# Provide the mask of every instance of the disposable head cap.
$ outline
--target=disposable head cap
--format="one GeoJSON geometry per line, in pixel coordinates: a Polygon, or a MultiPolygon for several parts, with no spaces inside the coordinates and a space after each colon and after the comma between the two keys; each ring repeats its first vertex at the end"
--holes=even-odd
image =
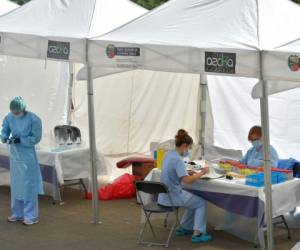
{"type": "Polygon", "coordinates": [[[19,97],[15,97],[10,103],[10,108],[11,112],[24,112],[26,108],[26,106],[25,102],[22,97],[18,96],[19,97]]]}

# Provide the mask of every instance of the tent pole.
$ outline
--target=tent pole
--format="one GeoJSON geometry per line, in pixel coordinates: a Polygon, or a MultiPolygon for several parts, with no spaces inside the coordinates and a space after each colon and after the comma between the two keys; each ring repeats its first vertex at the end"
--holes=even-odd
{"type": "Polygon", "coordinates": [[[67,124],[70,125],[72,124],[71,114],[72,112],[72,99],[73,101],[72,94],[73,96],[72,92],[74,83],[74,63],[70,62],[69,63],[69,73],[70,77],[68,89],[68,102],[67,119],[67,124]]]}
{"type": "Polygon", "coordinates": [[[207,88],[207,75],[205,74],[200,74],[200,88],[201,92],[200,107],[200,120],[201,122],[199,143],[201,148],[201,159],[204,159],[205,153],[205,140],[206,114],[207,88]]]}
{"type": "Polygon", "coordinates": [[[87,84],[88,104],[88,108],[89,130],[89,144],[90,148],[91,170],[92,193],[93,216],[93,220],[92,223],[96,224],[100,224],[99,212],[98,189],[97,161],[96,157],[97,153],[96,142],[95,123],[94,102],[93,80],[92,77],[92,67],[90,66],[89,59],[88,50],[89,52],[89,44],[87,40],[86,43],[86,56],[87,78],[87,84]]]}
{"type": "Polygon", "coordinates": [[[273,215],[272,208],[272,194],[271,173],[271,169],[269,149],[270,145],[269,126],[269,116],[268,99],[267,82],[263,78],[263,64],[262,51],[260,54],[260,67],[262,86],[262,98],[260,99],[261,115],[261,119],[263,138],[263,148],[264,170],[264,181],[265,185],[264,189],[265,195],[265,211],[267,226],[267,246],[268,250],[273,250],[274,248],[273,232],[272,215],[273,215]]]}

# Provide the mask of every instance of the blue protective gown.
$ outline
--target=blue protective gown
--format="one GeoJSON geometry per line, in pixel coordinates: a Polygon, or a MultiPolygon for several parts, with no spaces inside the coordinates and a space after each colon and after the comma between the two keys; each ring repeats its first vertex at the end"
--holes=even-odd
{"type": "MultiPolygon", "coordinates": [[[[206,211],[206,201],[199,197],[195,195],[184,190],[181,183],[183,177],[188,175],[186,168],[181,156],[174,150],[168,153],[164,158],[162,171],[161,178],[161,182],[167,186],[169,190],[173,205],[177,207],[182,207],[187,208],[185,212],[180,223],[182,228],[189,230],[197,230],[206,235],[206,218],[207,220],[206,211]]],[[[164,194],[160,194],[158,198],[158,203],[165,206],[172,206],[169,199],[168,195],[164,194]]]]}
{"type": "Polygon", "coordinates": [[[1,139],[3,143],[11,136],[16,138],[20,138],[21,142],[20,144],[14,144],[10,146],[10,164],[11,186],[11,192],[12,200],[17,200],[27,202],[36,202],[38,194],[43,194],[43,185],[40,170],[35,149],[35,145],[40,142],[42,135],[42,124],[40,119],[36,115],[31,112],[26,112],[23,117],[17,118],[10,112],[4,119],[1,134],[1,139]]]}
{"type": "MultiPolygon", "coordinates": [[[[258,146],[260,147],[252,147],[248,150],[246,154],[240,161],[243,164],[245,164],[249,166],[255,166],[255,167],[259,166],[263,166],[264,161],[263,160],[263,146],[258,146]]],[[[274,147],[272,146],[271,145],[269,151],[270,153],[271,166],[273,167],[277,167],[279,158],[277,153],[274,147]]]]}

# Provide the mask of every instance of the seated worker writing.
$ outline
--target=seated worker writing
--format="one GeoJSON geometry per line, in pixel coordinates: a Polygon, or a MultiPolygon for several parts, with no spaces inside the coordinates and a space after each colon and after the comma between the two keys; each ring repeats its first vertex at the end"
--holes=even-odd
{"type": "MultiPolygon", "coordinates": [[[[193,144],[193,140],[186,131],[181,129],[175,137],[175,141],[176,149],[168,153],[164,158],[161,177],[161,182],[165,184],[168,187],[173,204],[176,207],[184,207],[186,210],[182,218],[180,227],[176,229],[176,236],[192,235],[191,241],[194,243],[206,242],[212,240],[212,236],[207,234],[206,227],[206,201],[200,197],[188,192],[183,189],[182,183],[189,184],[194,182],[201,178],[204,175],[210,171],[206,166],[200,173],[188,173],[182,158],[188,156],[193,144]]],[[[168,195],[166,194],[159,194],[158,203],[164,206],[171,206],[168,195]]]]}
{"type": "MultiPolygon", "coordinates": [[[[255,126],[250,129],[248,136],[248,140],[252,143],[252,147],[248,150],[246,154],[240,161],[240,163],[250,166],[263,166],[263,154],[262,133],[262,128],[259,126],[255,126]]],[[[270,153],[270,158],[271,166],[273,167],[277,167],[278,163],[278,155],[274,147],[270,145],[269,151],[270,153]]]]}

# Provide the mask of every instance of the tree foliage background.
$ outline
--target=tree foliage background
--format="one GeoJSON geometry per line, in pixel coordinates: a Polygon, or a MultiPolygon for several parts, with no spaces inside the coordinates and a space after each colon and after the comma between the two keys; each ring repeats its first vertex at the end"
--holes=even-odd
{"type": "MultiPolygon", "coordinates": [[[[130,0],[148,9],[152,9],[164,3],[169,0],[130,0]]],[[[20,5],[21,5],[31,0],[11,0],[13,1],[20,5]]],[[[293,1],[300,4],[300,0],[291,0],[293,1]]]]}
{"type": "MultiPolygon", "coordinates": [[[[169,0],[131,0],[134,2],[148,9],[152,9],[169,0]]],[[[10,0],[14,2],[15,2],[20,5],[24,4],[25,3],[31,1],[29,0],[10,0]]]]}
{"type": "Polygon", "coordinates": [[[144,8],[151,9],[152,9],[168,1],[169,0],[131,0],[134,2],[144,7],[144,8]]]}
{"type": "Polygon", "coordinates": [[[29,0],[10,0],[20,5],[24,4],[25,3],[31,1],[29,0]]]}

